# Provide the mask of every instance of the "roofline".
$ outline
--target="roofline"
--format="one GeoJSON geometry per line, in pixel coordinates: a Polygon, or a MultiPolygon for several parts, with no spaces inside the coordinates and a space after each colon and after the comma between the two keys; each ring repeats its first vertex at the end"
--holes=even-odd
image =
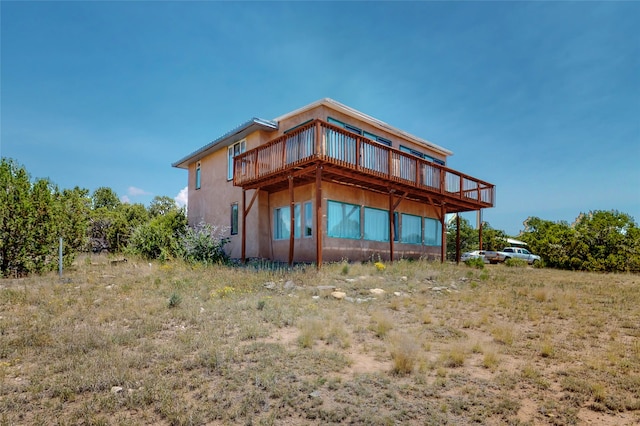
{"type": "Polygon", "coordinates": [[[324,98],[276,118],[274,121],[279,122],[287,118],[291,117],[320,106],[326,106],[367,122],[369,122],[375,126],[397,136],[408,139],[418,144],[423,145],[446,156],[452,156],[453,152],[430,141],[423,139],[392,126],[384,122],[330,98],[324,98]]]}
{"type": "Polygon", "coordinates": [[[273,131],[278,129],[278,122],[255,117],[244,123],[197,150],[177,161],[172,163],[172,167],[187,169],[190,164],[223,147],[227,146],[231,143],[243,138],[254,131],[261,130],[273,131]]]}

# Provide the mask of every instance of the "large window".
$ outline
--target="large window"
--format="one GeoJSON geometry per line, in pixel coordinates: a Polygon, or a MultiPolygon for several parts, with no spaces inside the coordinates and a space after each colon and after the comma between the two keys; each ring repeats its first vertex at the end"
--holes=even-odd
{"type": "Polygon", "coordinates": [[[230,230],[231,235],[235,235],[238,234],[239,223],[238,218],[238,203],[233,203],[231,206],[231,218],[230,222],[231,232],[230,230]]]}
{"type": "Polygon", "coordinates": [[[441,165],[445,165],[445,162],[441,160],[428,155],[421,152],[405,146],[401,145],[400,146],[400,151],[405,152],[424,159],[441,165]]]}
{"type": "MultiPolygon", "coordinates": [[[[312,236],[313,224],[313,218],[312,203],[309,201],[302,204],[298,203],[294,204],[294,238],[300,238],[301,236],[308,237],[312,236]]],[[[278,240],[290,238],[290,218],[290,207],[287,206],[274,209],[274,239],[278,240]]]]}
{"type": "Polygon", "coordinates": [[[341,238],[360,239],[360,206],[351,204],[332,201],[327,201],[327,235],[331,237],[341,238]]]}
{"type": "Polygon", "coordinates": [[[422,244],[422,217],[406,214],[401,214],[401,240],[403,243],[418,244],[422,244]]]}
{"type": "Polygon", "coordinates": [[[364,209],[364,240],[383,241],[389,241],[389,211],[366,207],[364,209]]]}
{"type": "Polygon", "coordinates": [[[279,240],[284,239],[288,239],[290,236],[290,207],[282,207],[274,209],[274,239],[279,240]]]}
{"type": "Polygon", "coordinates": [[[228,147],[228,180],[232,180],[234,172],[234,157],[246,151],[246,141],[242,140],[233,144],[228,147]]]}
{"type": "Polygon", "coordinates": [[[196,166],[195,175],[195,190],[200,189],[201,185],[201,165],[199,161],[196,166]]]}
{"type": "Polygon", "coordinates": [[[441,246],[442,242],[442,227],[440,221],[436,219],[430,218],[425,218],[424,221],[425,245],[430,246],[441,246]]]}

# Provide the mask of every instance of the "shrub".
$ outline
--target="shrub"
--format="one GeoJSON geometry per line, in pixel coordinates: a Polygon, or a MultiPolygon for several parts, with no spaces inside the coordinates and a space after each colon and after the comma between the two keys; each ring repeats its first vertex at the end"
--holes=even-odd
{"type": "Polygon", "coordinates": [[[217,263],[226,263],[229,259],[224,250],[224,246],[230,240],[222,235],[227,230],[223,227],[209,224],[202,222],[193,228],[189,227],[181,238],[182,248],[182,252],[185,260],[192,262],[198,262],[210,264],[217,263]]]}
{"type": "Polygon", "coordinates": [[[484,269],[485,266],[484,259],[477,257],[475,258],[471,258],[464,261],[465,265],[478,269],[484,269]]]}
{"type": "Polygon", "coordinates": [[[516,258],[510,258],[505,261],[505,265],[509,267],[525,267],[529,264],[525,260],[516,258]]]}

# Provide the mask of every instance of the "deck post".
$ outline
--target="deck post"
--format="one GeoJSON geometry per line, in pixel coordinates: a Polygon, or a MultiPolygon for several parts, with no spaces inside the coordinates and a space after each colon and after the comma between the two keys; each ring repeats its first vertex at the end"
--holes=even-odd
{"type": "Polygon", "coordinates": [[[315,225],[316,231],[316,264],[318,271],[321,267],[322,263],[322,249],[323,251],[322,242],[323,235],[322,228],[322,190],[321,186],[322,178],[322,166],[318,165],[316,168],[316,192],[315,196],[316,212],[315,217],[316,221],[315,225]]]}
{"type": "Polygon", "coordinates": [[[459,213],[456,213],[456,263],[459,264],[460,260],[460,218],[459,213]]]}
{"type": "Polygon", "coordinates": [[[245,264],[246,262],[246,191],[243,187],[242,194],[242,232],[241,249],[241,253],[242,263],[245,264]]]}
{"type": "Polygon", "coordinates": [[[395,231],[394,226],[394,209],[393,196],[394,190],[390,190],[389,195],[389,259],[392,263],[394,259],[394,235],[395,231]]]}
{"type": "Polygon", "coordinates": [[[479,250],[483,250],[483,228],[482,213],[482,209],[481,209],[479,210],[478,211],[478,217],[479,243],[479,250]]]}
{"type": "Polygon", "coordinates": [[[441,206],[441,212],[440,216],[441,226],[441,263],[444,263],[446,255],[446,224],[445,215],[446,213],[445,206],[444,202],[441,206]]]}
{"type": "Polygon", "coordinates": [[[295,226],[295,220],[294,209],[295,211],[294,195],[293,176],[289,176],[289,187],[290,209],[290,226],[289,249],[288,262],[289,266],[293,266],[294,248],[295,226]]]}

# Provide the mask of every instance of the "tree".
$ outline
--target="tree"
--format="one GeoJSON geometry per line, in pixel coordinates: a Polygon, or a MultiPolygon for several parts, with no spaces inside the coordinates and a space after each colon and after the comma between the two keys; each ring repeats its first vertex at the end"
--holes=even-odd
{"type": "Polygon", "coordinates": [[[68,265],[72,262],[75,252],[83,247],[86,240],[86,226],[88,218],[88,191],[77,188],[71,191],[66,190],[62,192],[47,179],[38,179],[32,183],[25,168],[16,164],[13,160],[2,158],[0,165],[0,247],[0,274],[5,277],[11,273],[22,275],[33,272],[40,273],[53,268],[58,264],[58,241],[61,236],[65,241],[64,262],[68,265]]]}
{"type": "Polygon", "coordinates": [[[615,211],[595,211],[588,214],[580,214],[573,225],[563,222],[553,222],[534,217],[528,218],[524,223],[525,229],[521,236],[522,240],[528,243],[532,251],[540,255],[548,266],[565,269],[614,272],[640,272],[640,231],[631,216],[615,211]]]}
{"type": "Polygon", "coordinates": [[[508,238],[505,232],[501,230],[494,229],[488,222],[483,222],[483,250],[488,250],[499,251],[508,246],[507,238],[508,238]]]}
{"type": "MultiPolygon", "coordinates": [[[[460,219],[460,251],[461,253],[478,249],[479,241],[479,232],[471,226],[469,221],[461,216],[460,219]]],[[[447,250],[446,257],[450,260],[456,260],[457,223],[456,220],[452,220],[447,227],[447,250]]]]}
{"type": "Polygon", "coordinates": [[[93,205],[93,209],[96,210],[102,208],[109,210],[115,210],[121,203],[116,193],[111,188],[105,187],[100,187],[95,190],[92,196],[93,205]]]}
{"type": "Polygon", "coordinates": [[[11,270],[21,273],[26,272],[25,257],[28,245],[28,230],[29,212],[31,208],[30,194],[31,190],[30,178],[25,168],[16,164],[13,160],[2,158],[0,164],[0,271],[3,276],[7,276],[11,270]]]}
{"type": "Polygon", "coordinates": [[[179,209],[174,199],[170,197],[166,196],[155,196],[151,202],[149,206],[149,213],[151,217],[155,217],[160,215],[164,215],[172,211],[175,211],[179,209]]]}

